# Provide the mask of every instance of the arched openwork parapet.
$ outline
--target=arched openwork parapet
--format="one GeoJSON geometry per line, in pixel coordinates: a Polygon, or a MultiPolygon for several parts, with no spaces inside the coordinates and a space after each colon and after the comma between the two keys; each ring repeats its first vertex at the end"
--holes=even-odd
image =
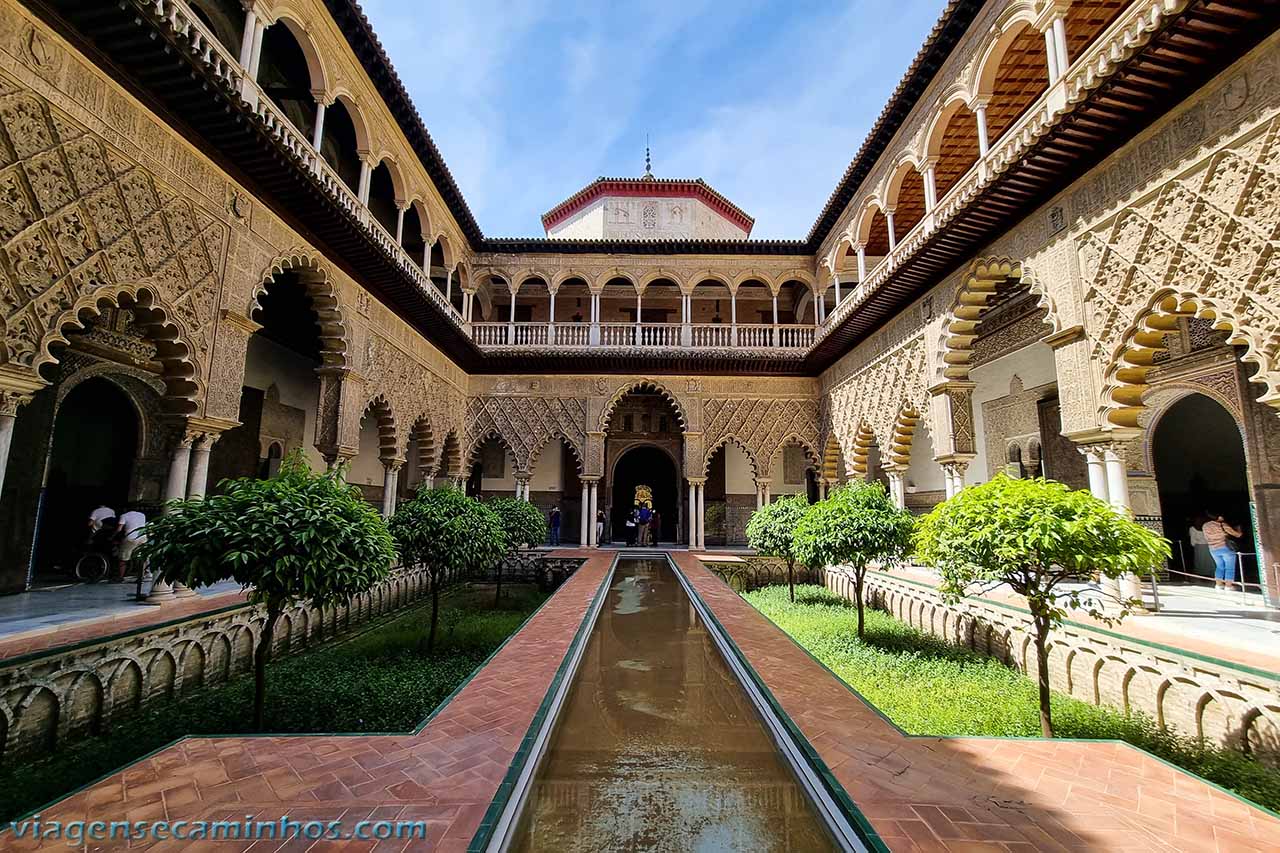
{"type": "Polygon", "coordinates": [[[629,382],[619,387],[609,398],[604,405],[600,418],[597,431],[602,433],[607,431],[613,414],[622,398],[633,392],[654,392],[665,398],[673,408],[682,431],[689,429],[687,410],[676,395],[665,386],[652,380],[643,379],[629,382]]]}
{"type": "Polygon", "coordinates": [[[1050,326],[1050,332],[1061,331],[1057,311],[1045,288],[1037,279],[1032,270],[1020,260],[1002,256],[974,260],[964,274],[951,307],[944,318],[938,353],[939,374],[934,381],[967,380],[971,368],[972,348],[982,316],[987,310],[993,297],[1002,289],[1022,283],[1038,297],[1039,305],[1046,310],[1045,322],[1050,326]]]}
{"type": "Polygon", "coordinates": [[[711,446],[705,451],[701,472],[704,477],[708,475],[709,467],[715,454],[730,444],[736,446],[746,457],[750,466],[753,479],[757,480],[763,477],[762,469],[755,455],[745,443],[735,435],[727,434],[722,436],[711,446]]]}
{"type": "Polygon", "coordinates": [[[1241,359],[1258,366],[1250,380],[1264,385],[1266,390],[1258,400],[1280,410],[1280,372],[1275,343],[1268,349],[1266,337],[1246,324],[1229,308],[1212,299],[1190,292],[1162,289],[1146,305],[1109,355],[1108,364],[1104,371],[1101,419],[1108,426],[1137,427],[1145,405],[1143,397],[1148,387],[1147,378],[1158,354],[1165,349],[1166,335],[1177,330],[1180,319],[1193,317],[1210,321],[1215,329],[1228,332],[1230,344],[1247,348],[1241,359]]]}
{"type": "Polygon", "coordinates": [[[801,448],[809,465],[817,472],[821,473],[823,469],[823,460],[813,445],[798,433],[793,432],[784,436],[763,454],[760,469],[762,477],[769,477],[773,475],[772,466],[774,459],[789,446],[797,446],[801,448]]]}
{"type": "Polygon", "coordinates": [[[252,318],[259,307],[258,300],[275,276],[291,271],[296,272],[310,300],[318,321],[322,365],[329,367],[348,367],[349,332],[336,287],[330,277],[328,264],[318,256],[302,250],[279,256],[271,261],[253,289],[245,314],[252,318]]]}
{"type": "Polygon", "coordinates": [[[376,425],[379,441],[379,458],[385,461],[403,458],[397,434],[397,423],[391,404],[383,394],[378,394],[367,402],[364,408],[361,421],[372,416],[376,425]]]}
{"type": "Polygon", "coordinates": [[[904,469],[909,465],[912,445],[916,428],[921,418],[920,410],[909,404],[900,409],[893,423],[889,445],[884,454],[885,462],[898,466],[904,469]]]}
{"type": "Polygon", "coordinates": [[[556,429],[546,436],[544,440],[530,452],[528,467],[530,472],[534,471],[542,454],[552,445],[563,445],[568,447],[576,463],[578,476],[585,475],[585,468],[583,458],[584,448],[564,431],[556,429]]]}
{"type": "Polygon", "coordinates": [[[68,344],[67,333],[82,330],[105,311],[113,309],[129,311],[137,328],[156,349],[156,359],[162,364],[165,389],[164,408],[171,413],[189,415],[197,413],[205,394],[201,367],[193,344],[175,310],[167,304],[159,287],[144,284],[105,286],[83,295],[51,322],[39,341],[32,364],[32,372],[37,375],[44,365],[59,363],[53,348],[68,344]]]}

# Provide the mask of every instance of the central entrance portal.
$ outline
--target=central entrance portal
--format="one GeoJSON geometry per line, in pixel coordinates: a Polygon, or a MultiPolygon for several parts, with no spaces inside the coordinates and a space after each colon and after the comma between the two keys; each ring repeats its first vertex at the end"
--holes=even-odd
{"type": "Polygon", "coordinates": [[[656,537],[657,542],[672,543],[676,541],[678,524],[680,518],[679,481],[675,463],[664,449],[650,445],[633,446],[621,455],[615,464],[612,479],[612,501],[611,518],[614,541],[628,541],[626,521],[636,504],[637,499],[643,499],[647,493],[652,505],[651,509],[659,514],[661,530],[656,537]]]}
{"type": "Polygon", "coordinates": [[[601,543],[624,543],[629,541],[626,523],[636,505],[638,487],[646,487],[652,507],[660,516],[661,528],[655,540],[665,543],[687,542],[684,520],[685,505],[682,496],[684,440],[681,417],[672,401],[653,385],[630,391],[618,400],[608,418],[605,443],[605,480],[600,508],[605,515],[606,527],[601,543]]]}

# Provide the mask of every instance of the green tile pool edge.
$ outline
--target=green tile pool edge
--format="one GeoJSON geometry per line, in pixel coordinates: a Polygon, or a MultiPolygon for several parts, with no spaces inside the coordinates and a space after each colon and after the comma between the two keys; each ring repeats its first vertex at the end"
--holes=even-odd
{"type": "MultiPolygon", "coordinates": [[[[906,739],[947,740],[1043,741],[1118,744],[1141,753],[1244,804],[1280,820],[1280,814],[1235,792],[1175,764],[1143,748],[1122,740],[1113,738],[1046,738],[1035,736],[951,735],[918,735],[906,731],[799,642],[774,622],[743,599],[743,601],[862,703],[906,739]]],[[[719,582],[725,583],[708,568],[708,573],[719,582]]],[[[741,595],[725,584],[728,589],[741,599],[741,595]]]]}
{"type": "MultiPolygon", "coordinates": [[[[729,632],[720,621],[713,608],[701,595],[693,582],[667,554],[672,569],[683,576],[692,595],[705,609],[716,628],[725,639],[739,661],[749,674],[757,688],[769,704],[773,712],[784,726],[795,743],[800,746],[811,769],[822,781],[828,792],[837,803],[867,846],[879,853],[889,853],[890,848],[886,845],[870,822],[857,806],[841,783],[837,780],[818,753],[766,684],[729,632]]],[[[703,566],[710,575],[732,592],[732,588],[725,581],[703,566]]]]}
{"type": "MultiPolygon", "coordinates": [[[[321,732],[241,733],[194,735],[183,735],[90,781],[0,826],[0,838],[12,830],[14,823],[27,820],[49,808],[75,796],[112,777],[172,747],[189,740],[248,739],[276,738],[281,739],[319,737],[353,737],[416,736],[453,701],[456,696],[518,635],[535,616],[554,599],[556,593],[552,593],[520,623],[518,627],[488,656],[472,670],[462,682],[427,714],[414,729],[402,731],[374,732],[321,732]]],[[[408,606],[398,612],[387,615],[397,618],[404,616],[408,606]]],[[[571,574],[560,588],[573,578],[571,574]]]]}
{"type": "Polygon", "coordinates": [[[521,741],[520,746],[510,762],[508,769],[467,848],[469,853],[480,853],[489,845],[498,820],[505,809],[514,790],[514,786],[530,757],[537,734],[544,724],[554,696],[565,678],[571,657],[580,644],[584,643],[594,621],[593,614],[597,613],[597,605],[608,588],[621,553],[616,553],[589,603],[535,714],[521,741]]]}

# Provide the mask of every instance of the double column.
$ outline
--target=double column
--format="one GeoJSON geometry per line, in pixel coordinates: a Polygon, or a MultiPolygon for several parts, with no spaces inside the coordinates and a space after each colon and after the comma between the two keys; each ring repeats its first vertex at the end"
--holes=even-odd
{"type": "MultiPolygon", "coordinates": [[[[213,445],[230,424],[205,422],[192,419],[180,425],[171,456],[165,491],[166,513],[171,510],[170,502],[188,499],[201,499],[207,494],[209,463],[213,445]]],[[[148,604],[160,604],[176,598],[187,598],[196,595],[195,591],[178,582],[170,584],[157,577],[144,601],[148,604]]]]}
{"type": "Polygon", "coordinates": [[[599,532],[596,520],[598,509],[598,492],[599,478],[582,478],[582,505],[581,540],[585,547],[599,547],[599,532]]]}
{"type": "Polygon", "coordinates": [[[905,509],[905,471],[897,468],[890,467],[886,467],[885,472],[889,481],[889,495],[895,506],[899,509],[905,509]]]}
{"type": "Polygon", "coordinates": [[[530,481],[530,474],[517,474],[515,488],[515,499],[527,502],[531,502],[530,481]]]}
{"type": "Polygon", "coordinates": [[[964,487],[964,479],[970,459],[966,458],[954,458],[941,463],[944,475],[945,497],[949,499],[959,494],[964,487]]]}
{"type": "Polygon", "coordinates": [[[397,506],[399,474],[405,460],[397,458],[381,458],[384,469],[384,489],[382,507],[382,514],[384,518],[389,518],[395,513],[397,506]]]}
{"type": "Polygon", "coordinates": [[[689,516],[689,550],[705,550],[705,488],[706,478],[689,478],[688,506],[689,516]]]}
{"type": "Polygon", "coordinates": [[[765,478],[759,478],[756,480],[757,504],[757,510],[771,502],[771,479],[765,478]]]}
{"type": "MultiPolygon", "coordinates": [[[[1085,443],[1078,448],[1086,461],[1090,491],[1094,497],[1111,505],[1116,512],[1132,516],[1127,469],[1124,454],[1125,442],[1135,436],[1085,443]]],[[[1117,579],[1103,577],[1100,582],[1104,593],[1116,600],[1141,600],[1141,584],[1136,575],[1128,573],[1117,579]]]]}

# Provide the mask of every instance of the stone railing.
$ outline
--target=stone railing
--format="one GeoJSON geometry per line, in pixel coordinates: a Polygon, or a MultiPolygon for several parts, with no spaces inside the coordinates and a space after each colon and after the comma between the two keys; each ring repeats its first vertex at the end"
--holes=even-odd
{"type": "MultiPolygon", "coordinates": [[[[508,554],[501,563],[501,581],[504,585],[510,583],[527,583],[534,584],[544,591],[553,591],[585,562],[585,558],[577,557],[555,557],[541,551],[533,550],[525,550],[508,554]]],[[[496,570],[469,578],[473,582],[494,582],[499,579],[496,570]]]]}
{"type": "Polygon", "coordinates": [[[870,270],[852,298],[842,300],[828,315],[818,334],[818,340],[844,320],[889,278],[907,260],[916,254],[935,233],[942,230],[984,190],[1024,156],[1044,135],[1068,116],[1072,109],[1100,86],[1137,51],[1143,47],[1168,19],[1182,12],[1190,0],[1156,0],[1134,3],[1075,59],[1065,74],[1053,84],[992,144],[985,157],[978,160],[913,228],[896,241],[895,248],[870,270]]]}
{"type": "MultiPolygon", "coordinates": [[[[99,732],[150,703],[178,698],[252,670],[253,654],[265,617],[265,610],[245,604],[237,605],[144,629],[15,658],[0,665],[0,759],[6,761],[50,751],[67,742],[99,732]]],[[[420,598],[429,589],[428,576],[423,570],[398,569],[385,581],[342,606],[318,610],[300,605],[282,615],[274,631],[273,654],[286,656],[336,636],[372,618],[396,610],[420,598]]]]}
{"type": "Polygon", "coordinates": [[[780,350],[803,354],[814,343],[817,327],[807,324],[737,324],[623,323],[555,323],[527,322],[474,322],[470,324],[471,338],[481,348],[509,347],[531,349],[565,349],[588,347],[613,347],[644,350],[716,351],[747,350],[759,351],[780,350]]]}
{"type": "Polygon", "coordinates": [[[294,160],[298,167],[311,174],[330,199],[345,211],[382,250],[401,272],[413,281],[421,292],[458,327],[463,325],[461,314],[431,281],[428,273],[399,245],[394,236],[384,228],[312,145],[312,141],[299,131],[270,99],[266,97],[240,64],[200,20],[184,0],[131,0],[140,13],[139,18],[170,35],[175,43],[186,49],[190,58],[208,70],[223,87],[227,96],[240,102],[254,113],[262,126],[294,160]]]}
{"type": "MultiPolygon", "coordinates": [[[[787,581],[787,570],[785,561],[774,557],[745,556],[729,560],[719,560],[705,555],[699,559],[705,567],[739,593],[748,592],[772,585],[785,585],[787,581]]],[[[795,584],[820,584],[822,580],[821,573],[797,563],[794,570],[795,584]]]]}
{"type": "MultiPolygon", "coordinates": [[[[1114,632],[1069,621],[1053,631],[1049,659],[1050,682],[1053,689],[1088,703],[1143,713],[1156,721],[1161,728],[1250,752],[1269,765],[1280,766],[1280,674],[1257,670],[1123,635],[1124,622],[1114,632]]],[[[933,586],[872,570],[866,580],[866,602],[935,637],[992,656],[1027,675],[1035,672],[1035,653],[1029,612],[1021,608],[984,598],[970,598],[953,605],[945,603],[933,586]]],[[[826,587],[847,598],[852,598],[852,579],[834,568],[826,572],[826,587]]]]}

